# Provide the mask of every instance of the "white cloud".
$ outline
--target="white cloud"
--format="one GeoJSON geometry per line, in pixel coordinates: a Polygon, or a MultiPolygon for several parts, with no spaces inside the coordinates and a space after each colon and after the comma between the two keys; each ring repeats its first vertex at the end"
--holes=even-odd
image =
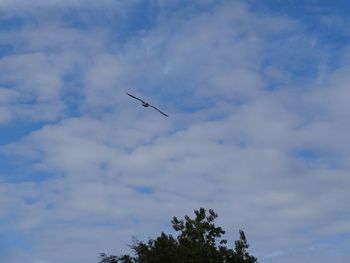
{"type": "MultiPolygon", "coordinates": [[[[313,256],[321,251],[316,247],[325,238],[348,231],[348,210],[344,201],[349,198],[346,160],[349,155],[346,145],[349,128],[347,120],[347,67],[333,72],[323,71],[322,77],[328,85],[320,87],[319,78],[311,76],[305,84],[279,64],[288,59],[299,60],[294,55],[304,56],[305,50],[295,51],[273,61],[286,49],[271,42],[281,34],[291,43],[300,40],[299,46],[308,46],[314,40],[297,32],[299,24],[284,17],[267,17],[255,15],[238,2],[227,2],[211,12],[184,14],[173,13],[166,18],[160,14],[155,27],[137,34],[127,42],[111,44],[107,30],[94,27],[93,31],[60,27],[60,23],[24,29],[19,38],[29,43],[25,53],[1,58],[2,80],[6,80],[0,91],[0,119],[4,122],[25,116],[31,119],[60,120],[46,125],[2,149],[10,156],[19,156],[32,161],[34,171],[49,173],[42,182],[1,184],[0,215],[12,219],[14,227],[31,237],[35,258],[51,262],[93,262],[100,251],[121,253],[133,234],[140,238],[146,238],[158,234],[173,215],[180,216],[202,206],[216,210],[225,229],[235,237],[238,228],[246,229],[249,242],[267,263],[290,258],[305,261],[309,248],[314,247],[313,256]],[[170,119],[164,118],[152,109],[145,109],[125,95],[124,90],[133,91],[170,111],[170,119]],[[67,109],[69,93],[79,98],[78,105],[80,116],[72,117],[67,109]],[[307,149],[315,151],[315,159],[296,156],[293,152],[307,149]],[[70,82],[62,76],[72,71],[77,70],[77,80],[70,82]],[[30,99],[35,102],[25,108],[22,102],[30,99]],[[278,87],[270,90],[271,82],[278,87]],[[263,64],[269,55],[269,65],[263,64]],[[18,213],[10,215],[15,208],[18,213]],[[339,160],[334,166],[334,157],[339,160]]],[[[47,5],[64,5],[65,3],[51,2],[47,5]]],[[[109,2],[100,5],[107,9],[109,2]]]]}

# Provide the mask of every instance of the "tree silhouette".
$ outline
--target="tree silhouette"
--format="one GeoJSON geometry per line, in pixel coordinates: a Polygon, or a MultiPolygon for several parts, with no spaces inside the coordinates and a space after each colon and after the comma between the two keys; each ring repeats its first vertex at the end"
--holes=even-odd
{"type": "Polygon", "coordinates": [[[195,218],[193,219],[186,215],[182,221],[174,216],[171,222],[175,231],[180,232],[176,239],[171,235],[167,235],[162,232],[160,236],[155,239],[151,239],[145,243],[141,241],[134,240],[131,246],[134,256],[127,255],[115,256],[101,253],[99,259],[99,263],[194,263],[253,263],[258,262],[256,258],[247,252],[249,245],[246,240],[245,233],[240,229],[240,236],[239,240],[235,241],[235,248],[227,248],[227,239],[220,239],[226,232],[220,227],[216,227],[214,221],[218,216],[214,211],[210,209],[207,214],[204,208],[195,211],[195,218]]]}

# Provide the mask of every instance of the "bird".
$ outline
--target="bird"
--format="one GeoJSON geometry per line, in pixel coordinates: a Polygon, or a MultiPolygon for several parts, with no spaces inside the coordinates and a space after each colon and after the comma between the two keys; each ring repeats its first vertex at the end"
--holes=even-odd
{"type": "Polygon", "coordinates": [[[148,108],[146,107],[151,107],[153,108],[163,115],[167,117],[169,117],[169,115],[168,115],[157,108],[156,107],[141,99],[136,97],[133,95],[127,92],[126,93],[126,94],[135,99],[140,101],[141,102],[143,107],[148,108]]]}

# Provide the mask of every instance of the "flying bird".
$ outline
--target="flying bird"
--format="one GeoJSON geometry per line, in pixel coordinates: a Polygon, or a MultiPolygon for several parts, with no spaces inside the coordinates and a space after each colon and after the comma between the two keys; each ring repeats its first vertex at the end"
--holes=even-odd
{"type": "Polygon", "coordinates": [[[127,91],[126,94],[135,99],[140,101],[142,104],[142,106],[147,107],[151,107],[153,108],[163,115],[167,117],[169,117],[169,116],[154,106],[143,100],[134,96],[133,95],[128,93],[127,91]]]}

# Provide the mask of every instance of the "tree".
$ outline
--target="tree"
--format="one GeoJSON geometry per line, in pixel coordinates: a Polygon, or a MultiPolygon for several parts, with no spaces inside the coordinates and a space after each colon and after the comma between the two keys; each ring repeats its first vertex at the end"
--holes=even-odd
{"type": "Polygon", "coordinates": [[[146,243],[136,240],[134,240],[131,246],[134,256],[126,255],[118,256],[108,255],[100,253],[99,263],[194,263],[253,263],[258,262],[256,258],[247,252],[249,245],[247,241],[243,230],[239,230],[240,236],[239,240],[235,241],[235,248],[227,248],[227,239],[220,239],[226,232],[220,227],[216,227],[214,222],[218,215],[214,211],[210,209],[208,215],[203,207],[198,210],[194,210],[195,218],[193,219],[186,215],[182,221],[174,216],[171,222],[175,231],[180,233],[175,239],[172,235],[167,235],[162,232],[160,236],[155,239],[151,239],[146,243]]]}

